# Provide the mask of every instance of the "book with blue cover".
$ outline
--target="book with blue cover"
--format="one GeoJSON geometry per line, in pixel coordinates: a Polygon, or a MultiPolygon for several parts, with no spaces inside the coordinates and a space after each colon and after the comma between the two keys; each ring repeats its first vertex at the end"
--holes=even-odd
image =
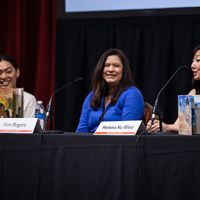
{"type": "Polygon", "coordinates": [[[192,95],[178,95],[178,110],[179,128],[179,134],[185,135],[200,134],[200,95],[190,96],[192,95]]]}

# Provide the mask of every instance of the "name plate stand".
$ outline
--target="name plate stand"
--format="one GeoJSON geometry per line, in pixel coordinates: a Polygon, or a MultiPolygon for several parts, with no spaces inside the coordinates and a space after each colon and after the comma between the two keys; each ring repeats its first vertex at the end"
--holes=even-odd
{"type": "Polygon", "coordinates": [[[98,127],[94,135],[135,135],[137,132],[142,122],[141,120],[136,120],[132,121],[102,121],[98,127]]]}
{"type": "Polygon", "coordinates": [[[0,118],[0,133],[24,133],[29,134],[33,133],[36,126],[37,120],[39,119],[35,118],[0,118]]]}

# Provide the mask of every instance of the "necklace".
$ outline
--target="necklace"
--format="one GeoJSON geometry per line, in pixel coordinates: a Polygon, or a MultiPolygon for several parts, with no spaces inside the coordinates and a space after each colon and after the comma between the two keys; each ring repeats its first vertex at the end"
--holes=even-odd
{"type": "Polygon", "coordinates": [[[111,96],[106,96],[105,99],[107,101],[112,99],[111,96]]]}
{"type": "Polygon", "coordinates": [[[108,97],[105,97],[105,100],[104,107],[107,107],[110,103],[112,98],[110,96],[106,96],[108,97]]]}

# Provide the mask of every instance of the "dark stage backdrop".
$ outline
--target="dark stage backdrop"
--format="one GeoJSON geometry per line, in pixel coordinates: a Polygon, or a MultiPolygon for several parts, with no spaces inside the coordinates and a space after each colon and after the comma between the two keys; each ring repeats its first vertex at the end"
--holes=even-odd
{"type": "MultiPolygon", "coordinates": [[[[192,54],[193,48],[200,43],[200,15],[190,15],[186,16],[157,16],[120,18],[108,19],[63,19],[57,20],[57,66],[56,87],[58,88],[67,83],[80,76],[84,78],[83,82],[65,89],[56,96],[56,127],[68,131],[75,131],[79,118],[83,101],[90,89],[90,83],[93,70],[100,56],[106,49],[115,47],[123,50],[129,58],[136,84],[142,92],[145,100],[153,105],[158,92],[163,85],[176,70],[179,67],[183,65],[191,66],[192,54]]],[[[160,98],[160,106],[163,112],[163,117],[165,122],[174,122],[177,116],[177,94],[187,94],[190,88],[191,74],[190,70],[181,70],[162,94],[160,98]]]]}
{"type": "Polygon", "coordinates": [[[0,22],[1,29],[0,34],[0,53],[4,53],[12,55],[17,61],[20,67],[21,75],[18,82],[18,87],[24,87],[25,90],[35,95],[38,100],[43,100],[45,105],[46,105],[54,89],[55,79],[55,63],[56,17],[57,0],[36,0],[32,1],[22,0],[1,0],[0,22]]]}

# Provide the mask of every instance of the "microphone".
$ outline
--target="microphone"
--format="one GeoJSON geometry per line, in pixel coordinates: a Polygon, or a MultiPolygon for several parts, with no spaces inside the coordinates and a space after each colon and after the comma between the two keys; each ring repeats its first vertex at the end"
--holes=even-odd
{"type": "Polygon", "coordinates": [[[180,66],[172,75],[168,80],[163,86],[160,90],[156,98],[153,108],[151,120],[151,126],[153,125],[156,115],[157,108],[158,106],[158,102],[160,95],[162,92],[171,81],[176,75],[180,70],[185,69],[191,69],[190,67],[186,66],[180,66]]]}
{"type": "Polygon", "coordinates": [[[53,93],[50,98],[49,102],[48,102],[46,111],[46,115],[43,128],[43,131],[45,131],[45,127],[48,120],[48,118],[50,114],[52,104],[52,100],[53,98],[57,93],[65,88],[70,86],[78,82],[83,80],[83,79],[82,77],[78,77],[78,78],[68,83],[67,83],[60,88],[59,88],[53,92],[53,93]]]}

